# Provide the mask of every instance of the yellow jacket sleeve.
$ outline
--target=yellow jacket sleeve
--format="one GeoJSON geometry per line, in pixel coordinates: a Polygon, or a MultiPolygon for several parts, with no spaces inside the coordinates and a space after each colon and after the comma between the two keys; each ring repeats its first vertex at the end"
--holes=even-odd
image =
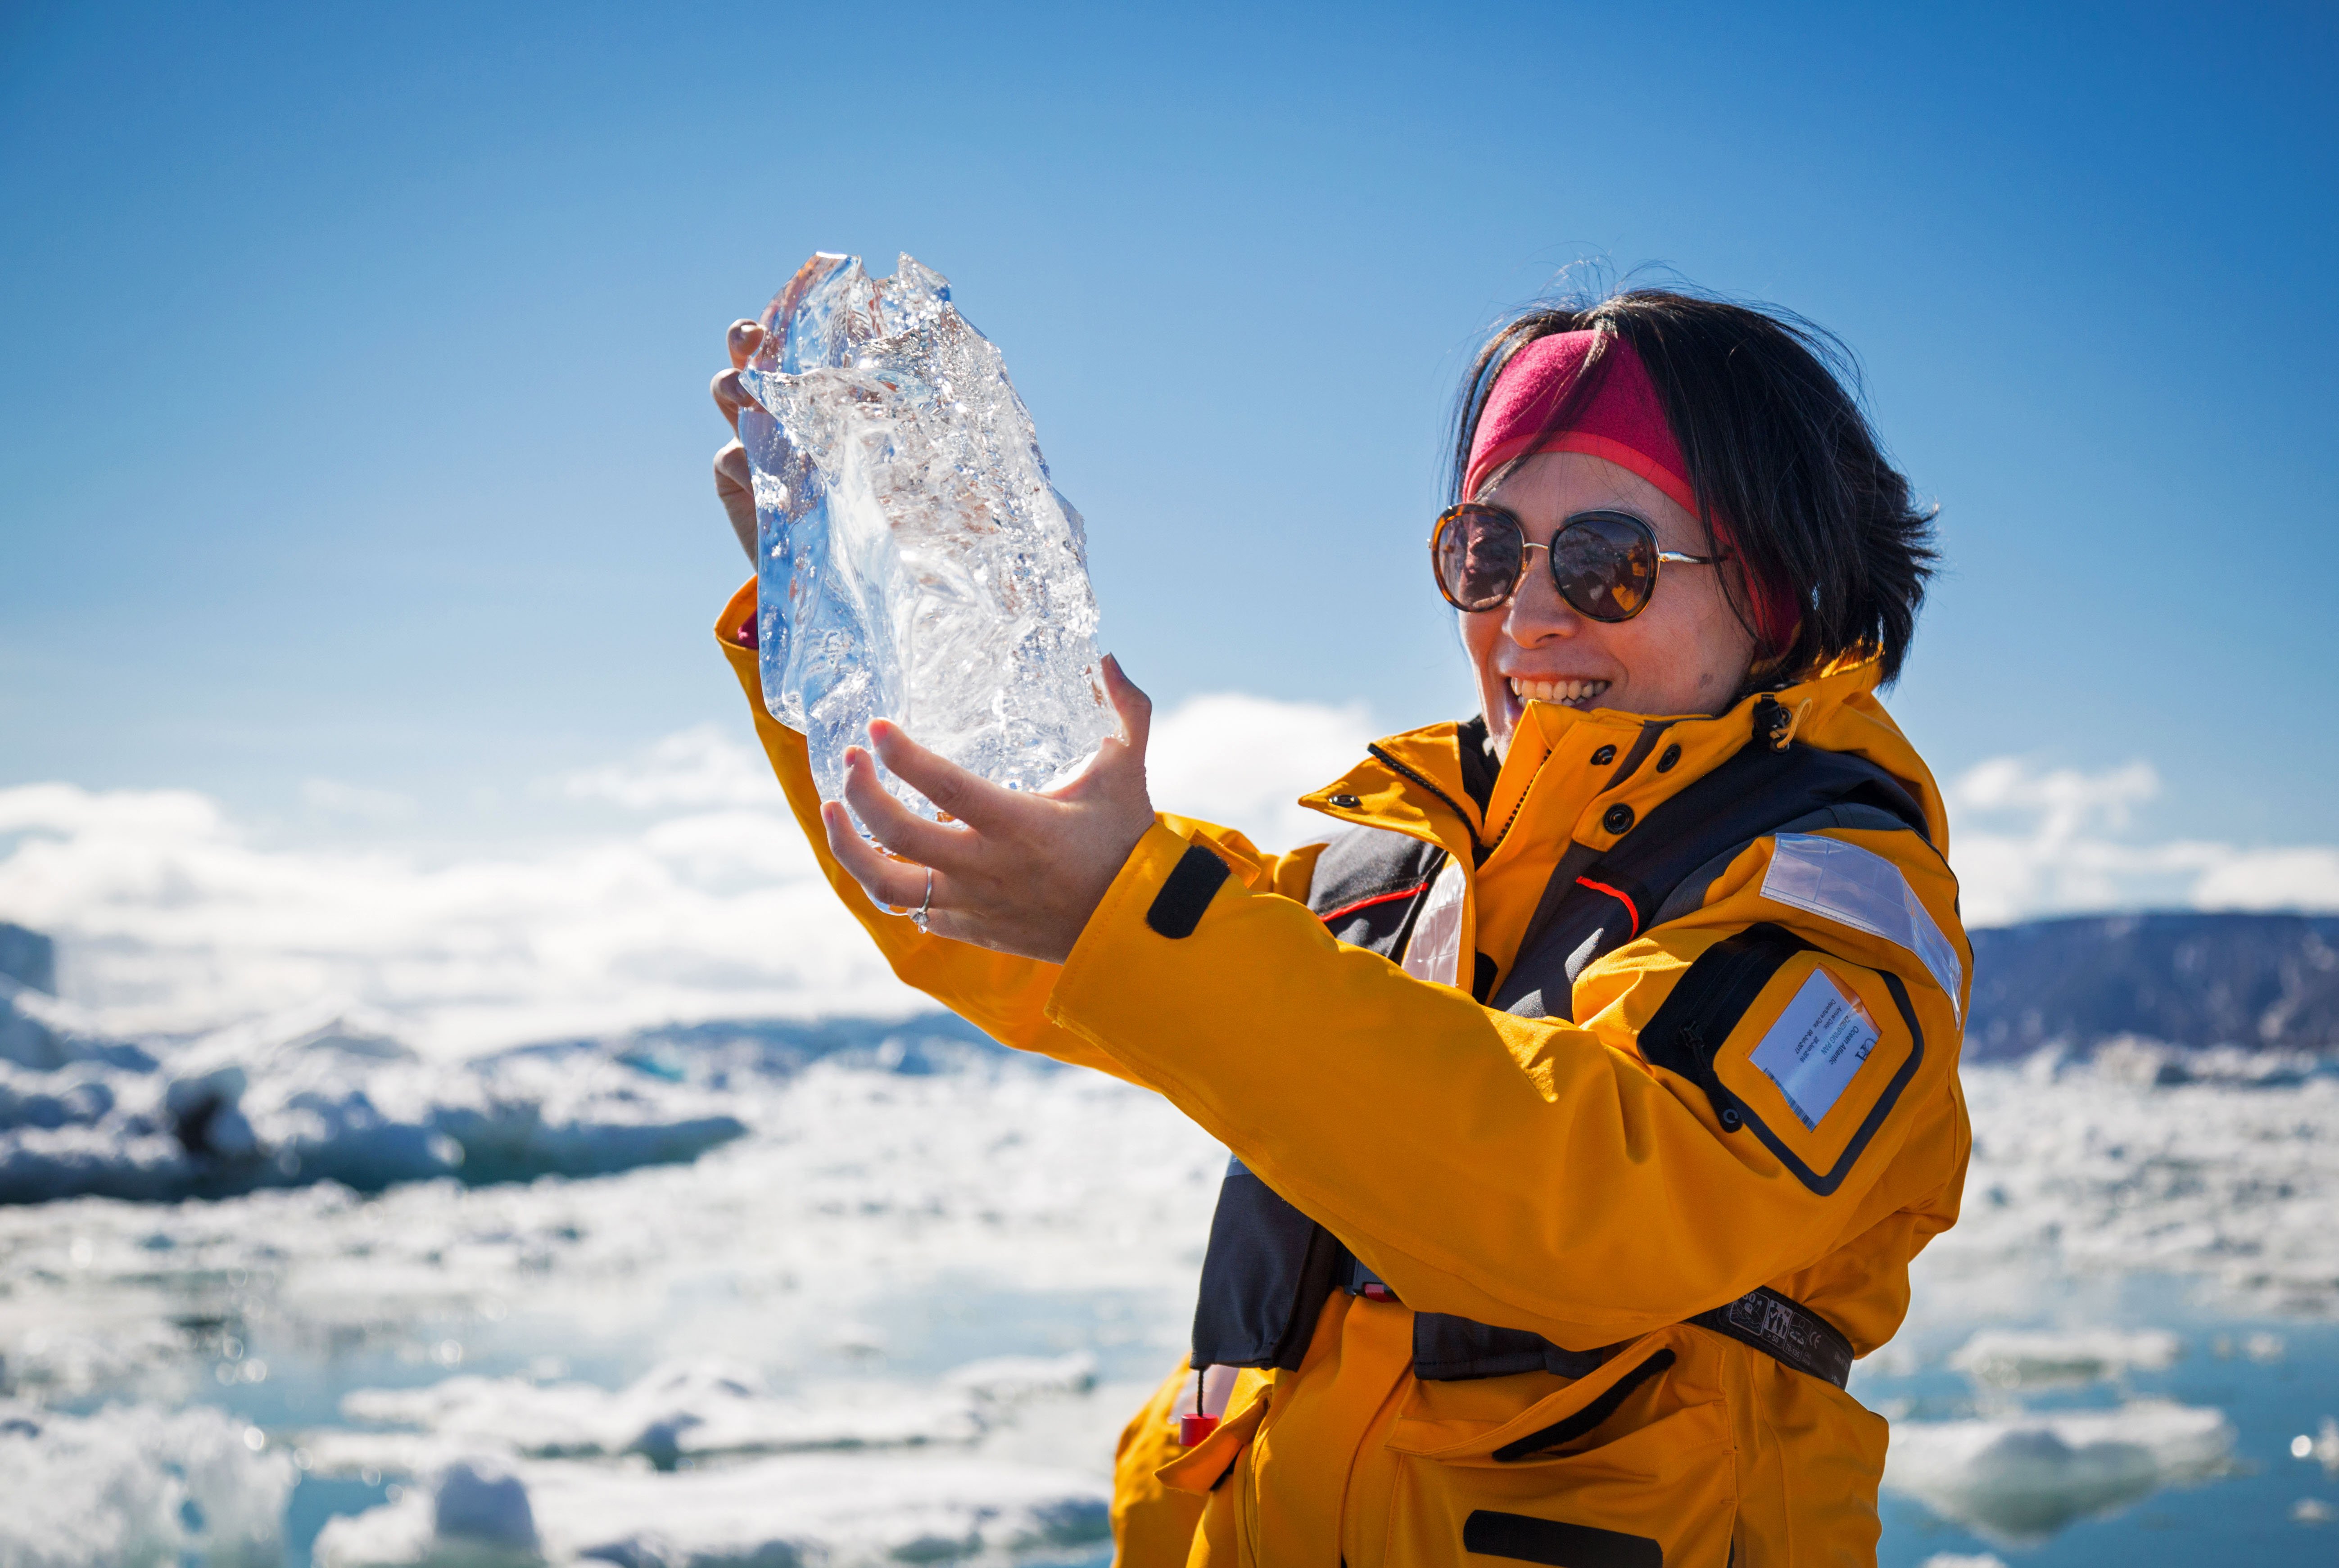
{"type": "MultiPolygon", "coordinates": [[[[1126,1078],[1129,1070],[1085,1038],[1062,1029],[1046,1015],[1046,1002],[1061,970],[1058,966],[923,933],[910,921],[876,906],[831,854],[819,817],[820,797],[811,773],[805,737],[771,718],[763,699],[756,651],[738,639],[741,629],[754,622],[757,591],[752,579],[735,594],[716,623],[716,637],[747,698],[759,740],[833,891],[871,935],[896,975],[1005,1044],[1126,1078]]],[[[1184,842],[1206,842],[1247,885],[1268,890],[1295,882],[1304,891],[1316,849],[1284,856],[1263,855],[1239,833],[1180,818],[1161,819],[1184,842]]]]}
{"type": "MultiPolygon", "coordinates": [[[[1836,1158],[1860,1107],[1782,1143],[1796,1160],[1840,1173],[1821,1193],[1761,1139],[1725,1129],[1704,1090],[1642,1060],[1635,1036],[1701,952],[1749,925],[1713,904],[1714,922],[1664,929],[1615,956],[1610,999],[1583,1025],[1494,1012],[1456,989],[1416,981],[1380,956],[1338,943],[1304,906],[1228,879],[1195,920],[1148,918],[1189,845],[1158,827],[1132,852],[1044,1003],[1056,1021],[1171,1099],[1290,1202],[1327,1227],[1412,1307],[1534,1330],[1564,1346],[1589,1349],[1675,1322],[1802,1268],[1905,1211],[1949,1206],[1929,1231],[1949,1224],[1964,1156],[1962,1121],[1953,1104],[1954,1038],[1924,1054],[1891,992],[1905,981],[1812,949],[1780,970],[1754,1015],[1777,1012],[1810,984],[1826,984],[1876,1024],[1874,1079],[1917,1062],[1850,1162],[1836,1158]]],[[[1767,1080],[1746,1066],[1746,1040],[1718,1040],[1724,1081],[1772,1123],[1791,1113],[1762,1097],[1767,1080]]],[[[1947,1005],[1931,993],[1926,1016],[1947,1016],[1947,1005]]]]}

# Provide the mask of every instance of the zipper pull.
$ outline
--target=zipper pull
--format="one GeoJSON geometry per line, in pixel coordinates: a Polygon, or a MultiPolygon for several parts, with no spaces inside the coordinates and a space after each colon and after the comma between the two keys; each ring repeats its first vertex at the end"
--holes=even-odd
{"type": "Polygon", "coordinates": [[[1688,1050],[1697,1069],[1698,1080],[1716,1109],[1717,1117],[1725,1132],[1733,1133],[1742,1129],[1744,1119],[1734,1097],[1719,1080],[1711,1053],[1694,1025],[1683,1024],[1676,1038],[1688,1050]]]}

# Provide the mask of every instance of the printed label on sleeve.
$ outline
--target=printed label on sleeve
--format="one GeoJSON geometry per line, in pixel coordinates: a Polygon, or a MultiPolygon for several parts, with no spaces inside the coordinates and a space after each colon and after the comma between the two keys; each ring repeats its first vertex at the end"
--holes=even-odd
{"type": "Polygon", "coordinates": [[[1807,1129],[1815,1129],[1879,1041],[1879,1033],[1857,1002],[1847,997],[1823,969],[1815,969],[1752,1052],[1751,1061],[1773,1081],[1807,1129]]]}

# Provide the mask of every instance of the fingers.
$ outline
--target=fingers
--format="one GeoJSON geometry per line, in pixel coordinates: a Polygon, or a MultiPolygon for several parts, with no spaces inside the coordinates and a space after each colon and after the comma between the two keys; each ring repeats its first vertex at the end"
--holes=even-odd
{"type": "Polygon", "coordinates": [[[727,496],[737,493],[752,496],[753,488],[752,470],[742,443],[735,439],[718,449],[713,463],[718,494],[727,496]]]}
{"type": "Polygon", "coordinates": [[[844,804],[829,801],[821,806],[821,818],[832,854],[875,903],[897,909],[916,909],[925,901],[929,868],[888,857],[859,834],[844,804]]]}
{"type": "Polygon", "coordinates": [[[870,754],[859,747],[845,748],[845,800],[879,843],[896,854],[919,864],[946,869],[961,865],[970,834],[966,830],[943,826],[917,815],[883,788],[870,754]]]}
{"type": "MultiPolygon", "coordinates": [[[[752,564],[757,561],[756,530],[751,468],[740,442],[735,439],[719,450],[715,459],[715,487],[738,541],[752,564]]],[[[740,410],[752,401],[738,373],[762,345],[765,333],[754,320],[742,319],[732,323],[725,336],[731,368],[714,376],[709,391],[736,437],[740,410]]]]}
{"type": "Polygon", "coordinates": [[[1000,825],[1012,816],[1017,802],[1015,794],[975,774],[916,743],[898,725],[879,718],[872,721],[869,730],[876,754],[895,774],[921,792],[940,811],[981,831],[1000,825]]]}
{"type": "Polygon", "coordinates": [[[727,345],[732,369],[743,368],[761,346],[765,334],[760,325],[753,320],[742,319],[733,323],[726,334],[727,345]]]}
{"type": "Polygon", "coordinates": [[[1107,699],[1119,723],[1123,743],[1141,759],[1149,743],[1151,706],[1150,698],[1130,680],[1113,655],[1107,655],[1101,664],[1107,699]]]}
{"type": "Polygon", "coordinates": [[[1146,782],[1146,756],[1150,737],[1151,705],[1150,697],[1129,680],[1115,656],[1107,656],[1100,666],[1105,697],[1115,717],[1118,734],[1107,736],[1095,754],[1075,777],[1057,788],[1041,792],[1046,797],[1069,801],[1095,799],[1102,795],[1123,797],[1142,804],[1149,815],[1150,811],[1146,782]]]}
{"type": "Polygon", "coordinates": [[[735,368],[716,373],[710,384],[710,392],[718,408],[736,434],[738,415],[741,409],[753,401],[741,380],[739,370],[735,368]]]}
{"type": "Polygon", "coordinates": [[[714,460],[715,487],[735,536],[752,565],[757,563],[757,523],[754,496],[752,470],[742,445],[735,439],[719,449],[714,460]]]}

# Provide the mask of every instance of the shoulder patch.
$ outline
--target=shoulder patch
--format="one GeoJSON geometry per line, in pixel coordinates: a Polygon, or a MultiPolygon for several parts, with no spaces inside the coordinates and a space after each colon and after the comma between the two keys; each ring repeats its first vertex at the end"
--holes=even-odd
{"type": "Polygon", "coordinates": [[[1816,1129],[1879,1042],[1880,1032],[1855,998],[1845,995],[1822,967],[1816,967],[1751,1051],[1751,1062],[1771,1080],[1806,1129],[1816,1129]]]}
{"type": "Polygon", "coordinates": [[[1803,937],[1765,922],[1713,943],[1683,971],[1637,1037],[1643,1060],[1688,1079],[1704,1090],[1723,1136],[1752,1133],[1811,1192],[1824,1197],[1836,1191],[1891,1115],[1924,1059],[1924,1039],[1906,987],[1896,972],[1831,961],[1803,937]]]}
{"type": "Polygon", "coordinates": [[[1859,845],[1816,834],[1779,833],[1761,891],[1763,899],[1805,912],[1895,943],[1920,959],[1947,996],[1960,1022],[1963,967],[1955,950],[1894,863],[1859,845]]]}

